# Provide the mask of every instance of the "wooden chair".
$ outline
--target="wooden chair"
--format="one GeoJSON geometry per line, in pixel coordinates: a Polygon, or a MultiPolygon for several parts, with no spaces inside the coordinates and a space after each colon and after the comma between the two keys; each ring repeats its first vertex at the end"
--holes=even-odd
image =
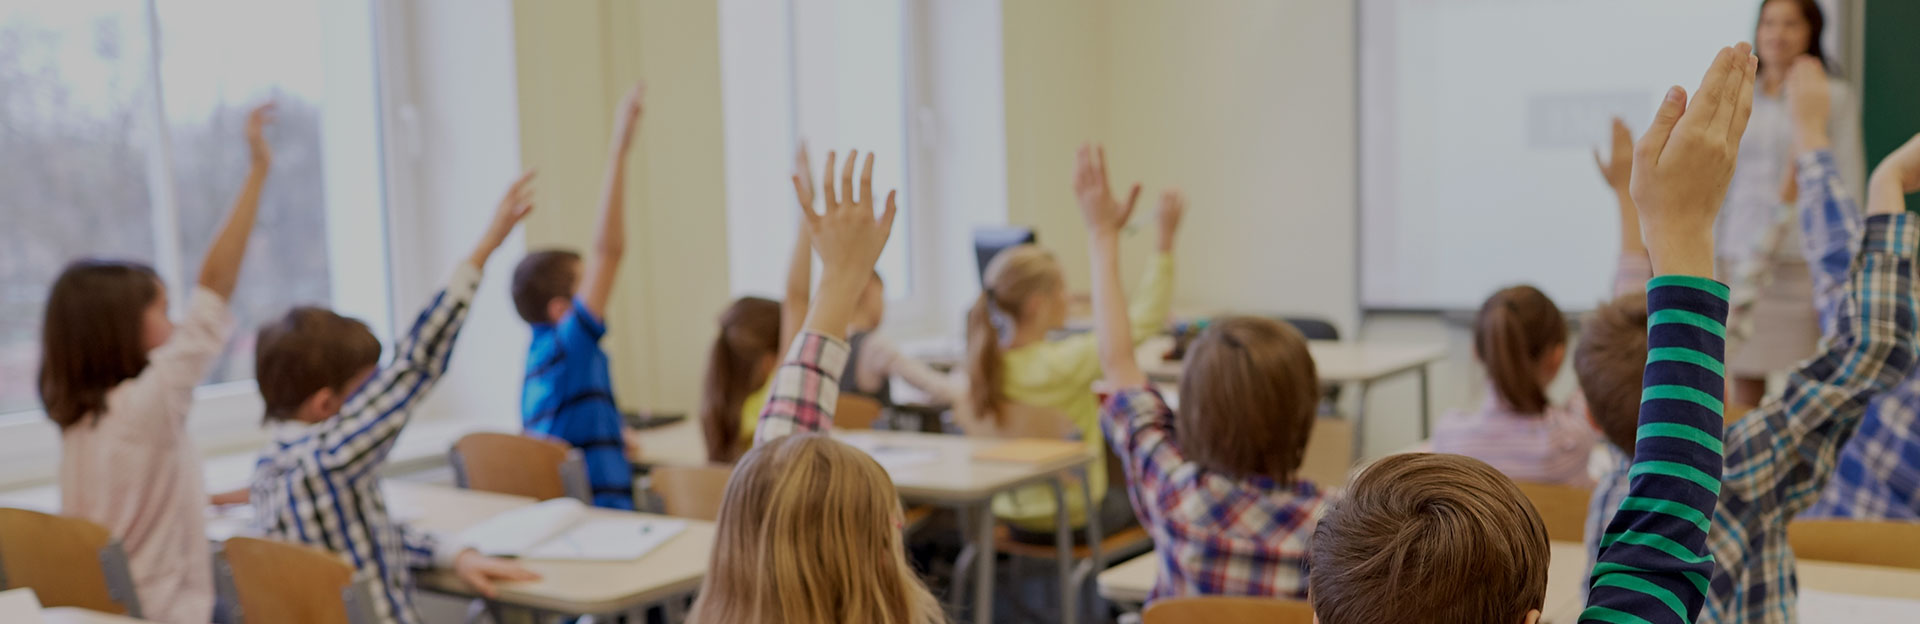
{"type": "Polygon", "coordinates": [[[1142,615],[1142,624],[1184,624],[1198,622],[1214,624],[1310,624],[1315,620],[1311,604],[1302,601],[1262,598],[1213,596],[1164,599],[1149,605],[1142,615]]]}
{"type": "Polygon", "coordinates": [[[374,620],[368,584],[370,580],[356,578],[355,569],[339,555],[309,546],[251,538],[237,537],[225,541],[218,558],[220,582],[236,597],[238,605],[237,619],[242,624],[325,624],[330,623],[371,624],[374,620]]]}
{"type": "Polygon", "coordinates": [[[1323,488],[1344,486],[1353,467],[1354,429],[1353,420],[1345,418],[1317,417],[1310,436],[1297,475],[1323,488]]]}
{"type": "Polygon", "coordinates": [[[863,430],[872,429],[882,416],[883,406],[878,400],[865,396],[843,392],[839,396],[834,415],[833,428],[847,430],[863,430]]]}
{"type": "Polygon", "coordinates": [[[563,442],[511,434],[483,432],[462,436],[447,453],[454,472],[456,486],[465,489],[530,497],[541,500],[569,497],[591,504],[592,496],[583,459],[580,452],[563,442]]]}
{"type": "Polygon", "coordinates": [[[731,466],[707,466],[699,467],[655,466],[650,473],[651,489],[661,499],[664,515],[710,521],[716,521],[724,499],[724,491],[731,474],[731,466]]]}
{"type": "Polygon", "coordinates": [[[1527,497],[1543,521],[1550,540],[1564,542],[1583,543],[1587,510],[1592,493],[1590,489],[1559,485],[1517,482],[1517,486],[1527,497]]]}
{"type": "Polygon", "coordinates": [[[103,527],[83,519],[58,516],[20,509],[0,508],[0,589],[32,588],[45,607],[73,607],[138,618],[141,612],[126,553],[119,542],[103,527]]]}
{"type": "Polygon", "coordinates": [[[1920,523],[1864,520],[1802,520],[1790,523],[1788,527],[1789,542],[1797,559],[1920,569],[1920,523]]]}

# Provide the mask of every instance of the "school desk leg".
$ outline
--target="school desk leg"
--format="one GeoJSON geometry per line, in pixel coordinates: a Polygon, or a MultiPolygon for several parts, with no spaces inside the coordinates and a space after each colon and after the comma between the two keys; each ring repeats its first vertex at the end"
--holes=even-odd
{"type": "Polygon", "coordinates": [[[1429,375],[1430,365],[1423,365],[1418,370],[1419,395],[1420,399],[1420,409],[1419,413],[1421,437],[1423,441],[1431,438],[1430,425],[1430,415],[1429,375]]]}
{"type": "MultiPolygon", "coordinates": [[[[1087,510],[1087,535],[1089,550],[1089,559],[1080,564],[1081,568],[1072,577],[1072,590],[1073,603],[1077,607],[1081,607],[1078,598],[1083,594],[1088,578],[1104,569],[1104,557],[1101,549],[1104,537],[1101,508],[1096,504],[1092,495],[1090,475],[1093,466],[1089,464],[1082,467],[1080,471],[1082,482],[1085,486],[1081,488],[1083,501],[1087,510]]],[[[1100,618],[1102,612],[1095,609],[1092,613],[1094,618],[1100,618]]],[[[1096,594],[1093,604],[1097,607],[1101,602],[1096,594]]]]}
{"type": "Polygon", "coordinates": [[[1351,420],[1352,426],[1352,460],[1356,465],[1364,455],[1365,425],[1366,407],[1372,384],[1370,380],[1360,382],[1354,414],[1351,420]]]}
{"type": "MultiPolygon", "coordinates": [[[[1076,624],[1078,610],[1074,607],[1076,594],[1071,582],[1072,570],[1072,531],[1069,511],[1066,503],[1065,488],[1067,473],[1063,472],[1056,475],[1051,483],[1056,505],[1056,550],[1058,586],[1062,593],[1061,610],[1061,624],[1076,624]]],[[[1089,509],[1088,515],[1092,515],[1093,511],[1089,509]]]]}
{"type": "Polygon", "coordinates": [[[983,503],[977,507],[978,518],[973,528],[975,533],[975,597],[974,621],[981,624],[991,624],[994,601],[994,570],[996,556],[993,537],[995,522],[991,504],[983,503]]]}

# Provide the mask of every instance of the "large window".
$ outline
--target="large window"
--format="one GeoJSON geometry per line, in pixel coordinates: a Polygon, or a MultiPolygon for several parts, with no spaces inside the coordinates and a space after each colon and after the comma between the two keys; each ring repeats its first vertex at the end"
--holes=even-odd
{"type": "Polygon", "coordinates": [[[0,414],[36,409],[41,317],[48,288],[65,263],[80,257],[108,257],[148,262],[162,274],[176,307],[183,304],[213,233],[231,205],[249,165],[243,130],[246,112],[257,101],[277,99],[279,118],[267,134],[275,153],[257,225],[232,306],[240,326],[209,383],[251,379],[254,326],[296,304],[329,305],[369,321],[380,334],[389,325],[372,26],[368,4],[325,0],[13,0],[0,7],[0,222],[0,407],[0,414]]]}

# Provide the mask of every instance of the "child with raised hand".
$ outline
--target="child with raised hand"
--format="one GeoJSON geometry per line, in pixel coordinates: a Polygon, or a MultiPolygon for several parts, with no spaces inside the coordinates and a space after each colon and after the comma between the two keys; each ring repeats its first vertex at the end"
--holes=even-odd
{"type": "Polygon", "coordinates": [[[756,445],[738,462],[726,487],[709,568],[688,621],[694,624],[835,624],[848,621],[884,624],[929,624],[944,621],[939,604],[907,564],[901,527],[903,517],[896,492],[883,468],[865,453],[823,435],[831,426],[849,346],[842,339],[889,234],[897,207],[890,191],[883,216],[874,218],[870,156],[855,192],[850,158],[836,195],[831,169],[824,177],[824,214],[805,206],[805,227],[823,262],[823,276],[803,327],[772,383],[771,393],[756,430],[756,445]]]}
{"type": "Polygon", "coordinates": [[[1113,397],[1100,409],[1101,424],[1125,470],[1134,509],[1155,541],[1159,571],[1149,600],[1196,595],[1242,595],[1305,599],[1308,540],[1327,503],[1327,493],[1297,474],[1314,421],[1319,395],[1315,369],[1304,338],[1287,323],[1249,317],[1216,319],[1192,344],[1180,383],[1181,408],[1175,413],[1149,385],[1135,358],[1133,327],[1121,290],[1117,254],[1119,233],[1133,207],[1117,202],[1109,190],[1102,154],[1083,147],[1078,177],[1083,215],[1090,233],[1095,331],[1100,361],[1113,397]]]}
{"type": "Polygon", "coordinates": [[[1480,458],[1516,481],[1590,487],[1593,481],[1586,471],[1590,454],[1599,437],[1577,396],[1565,403],[1553,403],[1546,391],[1558,374],[1566,357],[1569,335],[1563,312],[1542,291],[1525,285],[1502,289],[1487,299],[1480,310],[1475,323],[1474,344],[1476,358],[1485,367],[1489,380],[1488,396],[1479,410],[1451,412],[1433,432],[1433,451],[1480,458]]]}
{"type": "MultiPolygon", "coordinates": [[[[1648,284],[1649,343],[1631,488],[1621,511],[1611,522],[1594,572],[1583,622],[1691,623],[1700,614],[1712,568],[1706,518],[1714,513],[1720,487],[1726,286],[1713,281],[1713,224],[1732,171],[1750,110],[1755,62],[1746,43],[1721,50],[1691,102],[1678,86],[1669,91],[1652,125],[1636,147],[1630,185],[1655,276],[1648,284]]],[[[1310,583],[1316,619],[1325,624],[1394,621],[1411,618],[1440,623],[1537,623],[1544,598],[1547,540],[1539,517],[1518,489],[1484,462],[1457,455],[1403,454],[1381,460],[1356,476],[1345,498],[1334,503],[1314,533],[1310,583]]]]}
{"type": "Polygon", "coordinates": [[[642,111],[644,85],[635,85],[622,100],[615,123],[595,244],[584,265],[575,251],[555,249],[529,253],[513,271],[512,290],[515,307],[532,329],[521,406],[522,422],[527,431],[563,440],[583,452],[595,507],[634,510],[632,465],[626,455],[625,424],[612,391],[608,358],[599,343],[607,331],[606,312],[625,245],[624,182],[627,160],[642,111]]]}
{"type": "MultiPolygon", "coordinates": [[[[891,405],[891,379],[897,376],[925,394],[936,404],[952,404],[960,394],[953,379],[935,371],[925,363],[903,354],[894,342],[876,332],[885,315],[886,300],[883,280],[876,270],[861,293],[847,333],[850,358],[841,378],[841,391],[873,398],[885,405],[891,405]]],[[[810,306],[812,247],[807,228],[801,226],[790,261],[785,296],[782,302],[781,345],[786,347],[800,330],[810,306]]],[[[792,177],[797,200],[811,211],[815,195],[806,144],[802,143],[795,154],[795,172],[792,177]]],[[[836,154],[829,150],[825,169],[830,175],[836,164],[836,154]]],[[[858,159],[859,153],[856,149],[848,157],[849,167],[858,159]]]]}
{"type": "MultiPolygon", "coordinates": [[[[1090,386],[1102,375],[1095,337],[1085,333],[1054,340],[1048,334],[1066,327],[1069,305],[1064,274],[1053,253],[1031,244],[1000,251],[986,267],[982,292],[967,317],[966,392],[954,411],[959,425],[969,435],[996,437],[1038,437],[1041,433],[1079,439],[1093,458],[1087,486],[1098,508],[1089,512],[1079,483],[1069,484],[1065,498],[1072,526],[1085,526],[1088,513],[1097,513],[1107,531],[1131,525],[1136,521],[1125,502],[1109,495],[1098,405],[1090,386]]],[[[1164,329],[1171,307],[1174,240],[1185,211],[1185,198],[1176,190],[1161,196],[1157,250],[1130,305],[1131,334],[1136,346],[1164,329]]],[[[1056,504],[1052,488],[1036,484],[994,498],[993,513],[1011,526],[1015,541],[1053,545],[1056,504]]],[[[1092,170],[1104,167],[1104,153],[1092,147],[1082,147],[1074,188],[1080,204],[1112,198],[1105,188],[1092,186],[1092,170]]],[[[1141,192],[1136,183],[1126,201],[1130,213],[1141,192]]]]}
{"type": "Polygon", "coordinates": [[[252,529],[266,537],[318,547],[342,556],[374,583],[374,613],[380,622],[418,623],[421,618],[412,604],[412,568],[449,568],[481,596],[493,597],[496,581],[532,580],[538,577],[518,564],[485,556],[390,519],[378,472],[419,403],[443,376],[488,258],[532,208],[531,170],[510,186],[477,246],[417,317],[410,331],[396,340],[393,360],[380,366],[381,345],[362,322],[316,307],[295,308],[279,320],[260,328],[256,349],[256,373],[272,438],[261,450],[251,478],[252,529]]]}
{"type": "Polygon", "coordinates": [[[240,192],[206,254],[179,325],[168,319],[168,298],[162,279],[150,266],[126,261],[80,260],[65,268],[52,287],[45,310],[39,388],[49,418],[62,428],[62,450],[59,477],[63,514],[87,519],[108,529],[126,547],[137,597],[148,619],[176,624],[207,623],[213,615],[214,587],[203,509],[209,499],[203,489],[202,461],[185,424],[197,388],[221,354],[235,326],[229,305],[256,219],[262,189],[271,167],[271,149],[263,134],[272,117],[272,102],[251,110],[245,127],[252,163],[240,192]]]}

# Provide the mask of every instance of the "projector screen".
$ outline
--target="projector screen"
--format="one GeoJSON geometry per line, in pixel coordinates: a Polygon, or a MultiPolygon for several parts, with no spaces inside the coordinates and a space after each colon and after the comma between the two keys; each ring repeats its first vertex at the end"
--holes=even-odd
{"type": "Polygon", "coordinates": [[[1607,297],[1619,239],[1616,203],[1593,163],[1592,149],[1606,145],[1609,116],[1621,116],[1638,137],[1667,87],[1678,83],[1692,94],[1717,48],[1752,38],[1759,0],[1360,0],[1360,223],[1362,307],[1370,309],[1473,310],[1494,290],[1522,282],[1541,288],[1565,310],[1588,310],[1607,297]]]}

